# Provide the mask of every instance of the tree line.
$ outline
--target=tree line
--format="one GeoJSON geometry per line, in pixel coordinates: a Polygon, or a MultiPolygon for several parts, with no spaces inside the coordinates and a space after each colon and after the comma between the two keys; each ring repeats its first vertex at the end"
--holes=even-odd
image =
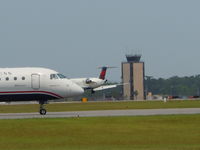
{"type": "Polygon", "coordinates": [[[146,93],[147,92],[151,92],[155,95],[156,94],[176,96],[199,96],[200,94],[200,75],[195,75],[197,76],[183,77],[174,76],[172,77],[167,79],[161,78],[156,79],[152,77],[147,77],[145,80],[146,93]]]}

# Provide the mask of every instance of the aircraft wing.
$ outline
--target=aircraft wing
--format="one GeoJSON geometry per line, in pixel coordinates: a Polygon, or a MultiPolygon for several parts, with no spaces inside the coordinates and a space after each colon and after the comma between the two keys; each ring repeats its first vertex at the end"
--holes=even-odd
{"type": "Polygon", "coordinates": [[[108,89],[117,87],[119,85],[103,85],[105,86],[101,86],[97,88],[94,88],[93,91],[98,91],[108,89]]]}
{"type": "Polygon", "coordinates": [[[129,84],[130,83],[123,83],[119,84],[109,85],[104,85],[97,88],[94,88],[93,91],[98,91],[112,88],[116,88],[117,86],[129,84]]]}

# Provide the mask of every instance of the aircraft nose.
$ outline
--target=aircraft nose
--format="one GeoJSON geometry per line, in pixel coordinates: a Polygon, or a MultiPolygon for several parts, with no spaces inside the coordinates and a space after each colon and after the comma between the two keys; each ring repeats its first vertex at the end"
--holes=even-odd
{"type": "Polygon", "coordinates": [[[72,88],[72,92],[73,96],[78,96],[83,94],[84,92],[83,88],[75,84],[73,84],[72,88]]]}

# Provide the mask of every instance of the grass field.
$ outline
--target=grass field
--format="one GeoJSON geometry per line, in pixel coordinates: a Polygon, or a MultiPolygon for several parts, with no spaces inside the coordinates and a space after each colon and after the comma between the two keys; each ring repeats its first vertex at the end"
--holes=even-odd
{"type": "Polygon", "coordinates": [[[166,116],[152,116],[130,117],[102,117],[80,118],[46,119],[33,119],[11,120],[0,120],[0,149],[3,150],[200,150],[200,115],[168,115],[166,116]]]}
{"type": "MultiPolygon", "coordinates": [[[[47,111],[51,112],[68,111],[74,111],[93,110],[115,110],[120,109],[118,110],[125,109],[148,109],[167,108],[200,108],[200,100],[186,100],[182,101],[169,101],[165,103],[161,101],[134,101],[106,102],[101,102],[75,103],[62,103],[50,104],[46,105],[47,111]]],[[[30,104],[26,105],[0,105],[0,113],[11,113],[30,112],[38,112],[39,106],[38,104],[30,104]]]]}

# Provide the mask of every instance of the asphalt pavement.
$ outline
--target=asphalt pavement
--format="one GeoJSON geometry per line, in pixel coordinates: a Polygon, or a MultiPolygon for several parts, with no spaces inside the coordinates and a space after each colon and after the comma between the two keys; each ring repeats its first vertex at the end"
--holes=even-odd
{"type": "Polygon", "coordinates": [[[0,113],[0,119],[19,119],[38,118],[60,118],[79,117],[100,117],[119,116],[143,116],[158,115],[162,115],[189,114],[200,114],[200,108],[183,108],[179,109],[148,109],[122,110],[107,110],[89,111],[78,111],[60,112],[47,112],[47,114],[45,115],[41,115],[38,113],[0,113]]]}

